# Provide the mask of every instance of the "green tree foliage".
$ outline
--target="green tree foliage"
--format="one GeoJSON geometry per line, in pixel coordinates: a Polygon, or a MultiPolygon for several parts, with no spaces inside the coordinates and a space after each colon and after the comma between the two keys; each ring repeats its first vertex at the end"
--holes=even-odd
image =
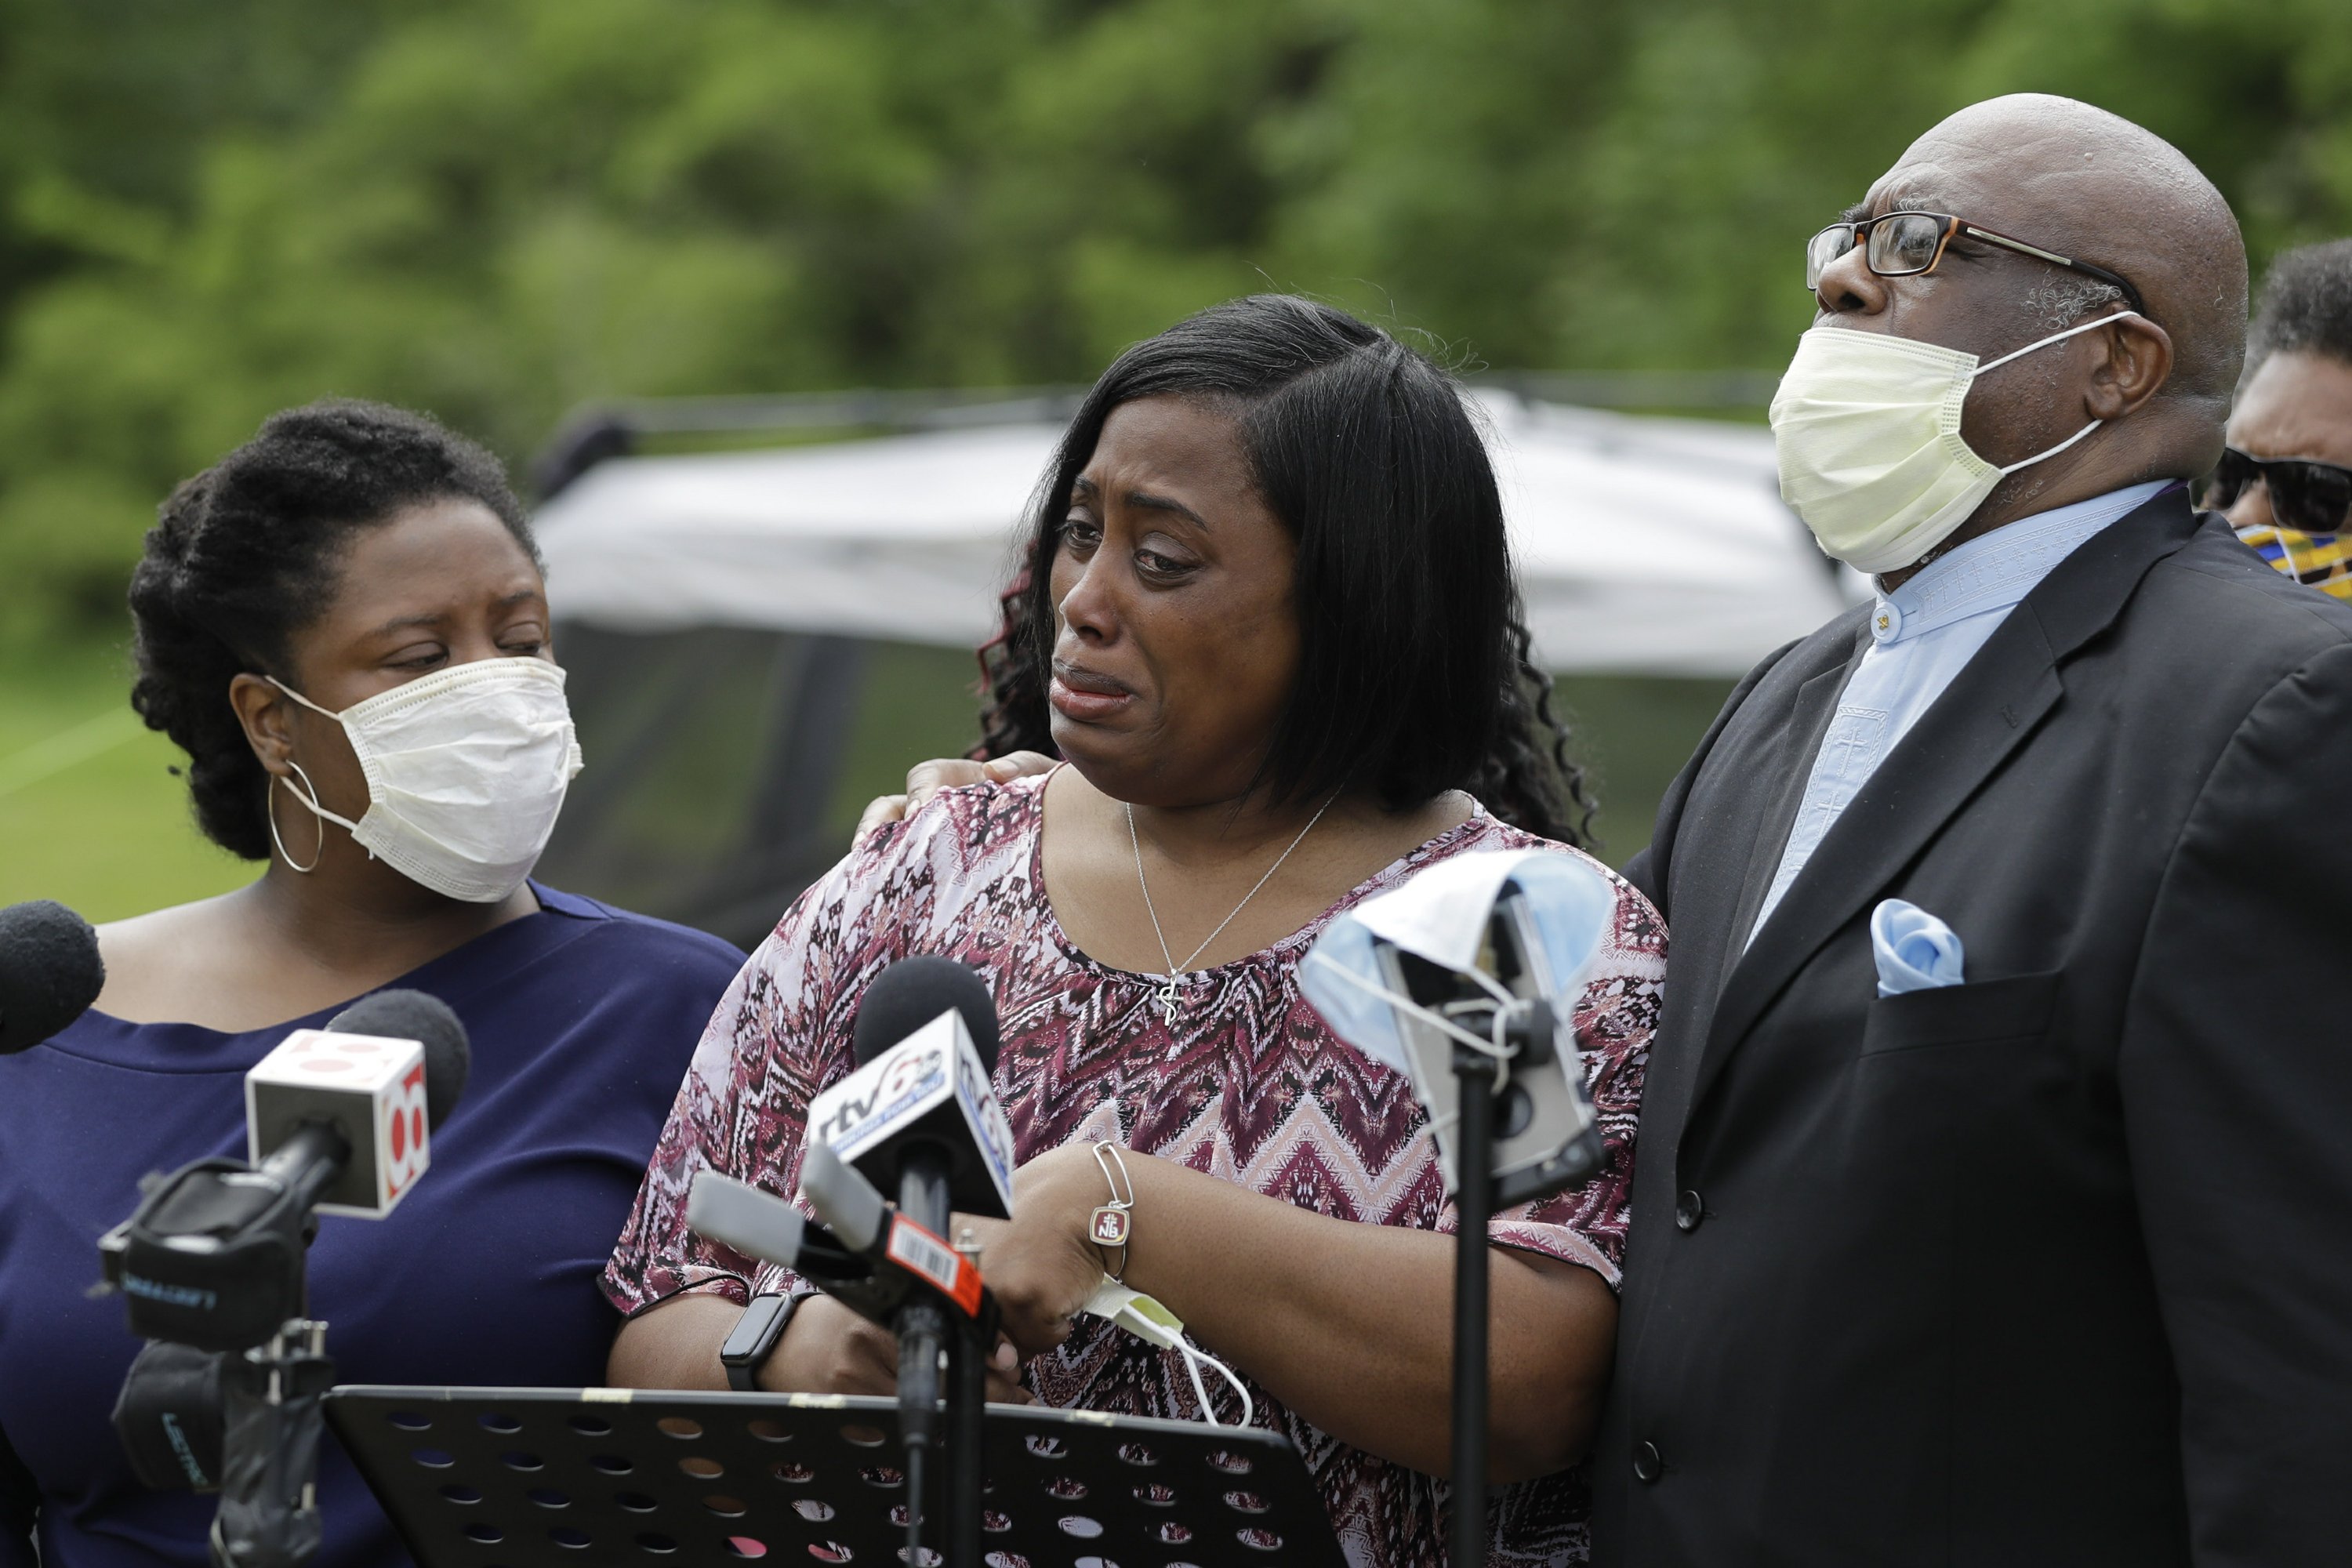
{"type": "Polygon", "coordinates": [[[1086,379],[1119,346],[1206,302],[1267,285],[1313,291],[1428,332],[1465,362],[1499,367],[1777,367],[1810,310],[1796,278],[1797,244],[1944,112],[1998,91],[2047,89],[2099,101],[2175,139],[2230,193],[2256,254],[2352,228],[2352,37],[2336,0],[0,0],[0,637],[118,626],[123,573],[157,498],[281,405],[335,392],[427,406],[520,458],[569,405],[600,396],[1086,379]]]}

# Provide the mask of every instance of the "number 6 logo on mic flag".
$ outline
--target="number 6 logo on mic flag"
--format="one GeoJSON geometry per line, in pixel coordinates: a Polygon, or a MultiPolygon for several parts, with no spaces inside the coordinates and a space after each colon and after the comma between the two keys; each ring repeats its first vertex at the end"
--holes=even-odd
{"type": "Polygon", "coordinates": [[[425,1066],[421,1057],[399,1080],[383,1103],[383,1120],[378,1129],[378,1147],[383,1152],[382,1200],[387,1207],[430,1167],[429,1126],[426,1103],[425,1066]]]}
{"type": "Polygon", "coordinates": [[[300,1030],[291,1035],[247,1074],[249,1159],[257,1163],[306,1122],[323,1121],[338,1127],[351,1142],[348,1162],[320,1200],[320,1212],[383,1217],[430,1163],[426,1059],[420,1041],[327,1030],[300,1030]]]}

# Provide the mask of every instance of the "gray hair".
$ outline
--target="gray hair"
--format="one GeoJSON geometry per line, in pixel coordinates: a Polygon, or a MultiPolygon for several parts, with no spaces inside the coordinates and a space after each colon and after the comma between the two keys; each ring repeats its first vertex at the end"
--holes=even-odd
{"type": "Polygon", "coordinates": [[[2128,303],[2124,291],[2115,285],[2095,279],[2063,273],[2024,293],[2020,302],[2028,320],[2045,332],[2056,332],[2079,322],[2095,310],[2112,304],[2128,303]]]}

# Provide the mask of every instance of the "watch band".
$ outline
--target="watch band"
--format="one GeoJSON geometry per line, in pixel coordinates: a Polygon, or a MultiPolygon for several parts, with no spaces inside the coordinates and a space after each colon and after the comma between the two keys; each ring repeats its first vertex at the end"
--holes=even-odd
{"type": "Polygon", "coordinates": [[[730,1388],[738,1392],[758,1392],[757,1374],[780,1341],[802,1296],[783,1293],[762,1293],[753,1298],[719,1349],[719,1359],[726,1371],[730,1388]]]}

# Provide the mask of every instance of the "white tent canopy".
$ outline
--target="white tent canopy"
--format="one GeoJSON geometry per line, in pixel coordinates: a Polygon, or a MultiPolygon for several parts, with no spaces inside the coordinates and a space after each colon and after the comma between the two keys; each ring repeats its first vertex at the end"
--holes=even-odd
{"type": "MultiPolygon", "coordinates": [[[[613,459],[592,469],[544,507],[538,522],[559,617],[619,630],[664,631],[718,625],[972,647],[992,635],[1024,509],[1051,458],[1058,426],[1021,425],[748,452],[613,459]]],[[[1811,630],[1843,607],[1838,578],[1778,498],[1771,440],[1763,430],[1697,421],[1629,417],[1483,394],[1531,629],[1545,664],[1557,670],[1736,676],[1775,646],[1811,630]]]]}

